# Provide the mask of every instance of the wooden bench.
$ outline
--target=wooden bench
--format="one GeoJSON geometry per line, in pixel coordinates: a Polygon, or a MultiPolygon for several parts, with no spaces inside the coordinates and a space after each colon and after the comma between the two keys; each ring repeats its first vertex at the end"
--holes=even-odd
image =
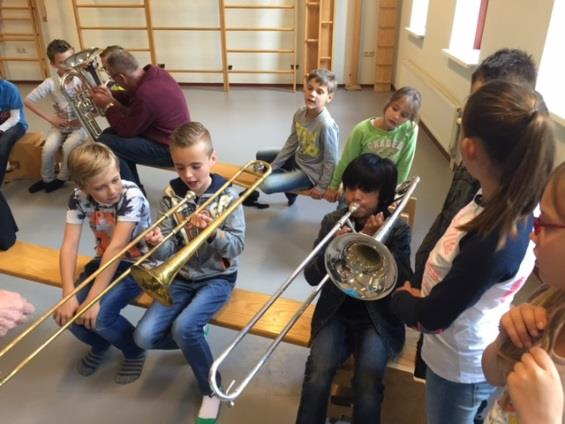
{"type": "MultiPolygon", "coordinates": [[[[61,287],[59,273],[58,250],[24,242],[18,240],[15,245],[7,251],[0,253],[0,273],[57,287],[61,287]]],[[[212,324],[240,331],[250,321],[253,316],[271,296],[243,289],[235,288],[230,300],[217,314],[211,321],[212,324]]],[[[299,301],[280,297],[271,308],[250,332],[261,337],[274,338],[278,335],[301,304],[299,301]]],[[[315,305],[310,305],[283,340],[289,343],[305,347],[309,346],[311,322],[315,305]]],[[[389,363],[389,367],[412,373],[415,348],[415,343],[407,344],[403,352],[396,360],[389,363]]],[[[143,294],[135,300],[134,304],[141,307],[148,307],[153,301],[147,294],[143,294]]],[[[91,258],[86,256],[79,256],[78,261],[80,270],[91,258]]]]}
{"type": "Polygon", "coordinates": [[[6,183],[21,179],[31,179],[36,180],[41,178],[41,148],[44,140],[41,134],[33,132],[28,132],[16,142],[12,149],[9,159],[11,170],[5,174],[4,180],[6,183]]]}

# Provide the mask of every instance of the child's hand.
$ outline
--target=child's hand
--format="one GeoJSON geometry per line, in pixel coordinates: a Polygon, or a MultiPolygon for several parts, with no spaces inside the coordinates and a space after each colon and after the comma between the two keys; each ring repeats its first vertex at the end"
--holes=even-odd
{"type": "Polygon", "coordinates": [[[144,240],[150,246],[154,246],[160,243],[164,238],[161,232],[159,227],[157,227],[152,230],[146,233],[144,240]]]}
{"type": "Polygon", "coordinates": [[[543,307],[525,303],[511,308],[510,310],[503,315],[500,321],[500,329],[505,332],[515,346],[520,348],[527,347],[531,347],[535,338],[537,338],[547,325],[547,312],[543,307]]]}
{"type": "Polygon", "coordinates": [[[200,212],[202,213],[193,214],[188,222],[186,227],[188,231],[195,229],[201,230],[207,228],[213,220],[209,212],[205,211],[200,212]]]}
{"type": "Polygon", "coordinates": [[[54,312],[53,316],[58,325],[61,326],[65,325],[74,315],[79,307],[79,303],[75,295],[63,304],[54,312]]]}
{"type": "Polygon", "coordinates": [[[564,396],[559,374],[551,358],[542,348],[536,346],[522,356],[521,361],[517,362],[507,378],[507,387],[514,407],[522,424],[537,423],[561,423],[563,412],[564,396]]]}
{"type": "Polygon", "coordinates": [[[324,199],[329,202],[336,202],[339,196],[339,192],[336,190],[331,189],[327,189],[324,194],[324,199]]]}
{"type": "Polygon", "coordinates": [[[62,129],[67,127],[69,123],[69,121],[57,115],[54,115],[50,118],[49,122],[55,127],[59,129],[62,129]]]}
{"type": "MultiPolygon", "coordinates": [[[[89,308],[80,318],[76,320],[77,325],[82,325],[88,329],[94,330],[96,327],[96,322],[97,318],[100,308],[100,302],[97,302],[89,308]]],[[[91,300],[87,297],[77,312],[77,314],[81,312],[84,308],[91,300]]]]}
{"type": "Polygon", "coordinates": [[[415,297],[422,297],[421,290],[416,288],[412,287],[410,282],[406,281],[403,286],[395,290],[395,293],[405,291],[415,297]]]}
{"type": "Polygon", "coordinates": [[[379,213],[375,215],[371,215],[367,220],[361,232],[368,235],[373,236],[381,226],[383,224],[384,220],[384,216],[382,212],[379,212],[379,213]]]}
{"type": "Polygon", "coordinates": [[[310,196],[314,199],[322,199],[324,196],[325,191],[321,191],[321,190],[314,188],[312,188],[309,193],[310,196]]]}
{"type": "Polygon", "coordinates": [[[337,232],[336,230],[335,237],[336,237],[353,232],[352,228],[347,224],[344,224],[337,232]]]}

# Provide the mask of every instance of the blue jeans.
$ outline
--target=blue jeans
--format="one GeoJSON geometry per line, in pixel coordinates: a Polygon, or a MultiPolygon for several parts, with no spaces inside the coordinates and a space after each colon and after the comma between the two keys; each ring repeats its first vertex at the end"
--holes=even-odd
{"type": "MultiPolygon", "coordinates": [[[[264,181],[259,187],[264,193],[269,194],[283,192],[289,192],[308,189],[312,188],[313,186],[310,180],[303,171],[299,168],[294,159],[294,156],[285,163],[281,169],[276,170],[268,177],[264,181]]],[[[276,149],[272,149],[268,150],[263,150],[256,153],[256,159],[265,161],[271,163],[280,151],[276,149]]]]}
{"type": "Polygon", "coordinates": [[[444,379],[436,374],[428,367],[426,373],[427,422],[430,424],[470,424],[483,422],[476,416],[482,412],[495,388],[489,384],[485,382],[471,384],[454,382],[444,379]]]}
{"type": "Polygon", "coordinates": [[[26,130],[24,126],[20,123],[18,123],[0,135],[0,186],[2,185],[6,170],[7,165],[11,150],[16,142],[25,134],[26,130]]]}
{"type": "MultiPolygon", "coordinates": [[[[70,327],[70,331],[81,341],[91,346],[93,351],[100,353],[106,350],[112,345],[121,350],[126,358],[133,358],[142,354],[143,350],[136,345],[133,339],[133,335],[135,328],[127,319],[120,315],[120,311],[137,297],[142,291],[132,278],[128,277],[108,292],[100,301],[100,309],[96,321],[96,328],[92,330],[80,325],[75,324],[70,327]]],[[[100,261],[96,259],[87,264],[84,271],[80,276],[77,285],[98,269],[100,261]]],[[[91,287],[92,283],[77,293],[76,297],[81,304],[86,298],[91,287]]],[[[121,261],[113,278],[115,278],[128,269],[132,263],[121,261]]]]}
{"type": "Polygon", "coordinates": [[[112,128],[108,128],[103,131],[98,141],[109,147],[116,155],[120,161],[120,172],[122,179],[134,182],[141,187],[141,183],[139,177],[136,164],[160,167],[172,167],[173,165],[170,155],[169,147],[141,137],[135,137],[127,138],[118,136],[112,128]]]}
{"type": "Polygon", "coordinates": [[[355,359],[353,383],[353,424],[380,423],[381,404],[384,397],[384,387],[382,382],[388,358],[388,351],[382,339],[368,320],[350,320],[342,318],[336,316],[330,320],[313,339],[310,354],[307,360],[301,398],[296,422],[300,424],[322,424],[326,422],[327,410],[332,381],[337,370],[349,356],[352,352],[355,359]]]}
{"type": "Polygon", "coordinates": [[[202,395],[211,395],[212,391],[208,381],[209,372],[213,359],[211,351],[204,334],[204,327],[220,308],[224,305],[231,295],[233,284],[221,277],[217,277],[203,282],[189,282],[185,280],[175,280],[169,289],[173,302],[173,306],[165,306],[156,302],[149,308],[140,321],[135,331],[134,338],[137,344],[146,349],[175,349],[180,348],[196,378],[202,395]]]}

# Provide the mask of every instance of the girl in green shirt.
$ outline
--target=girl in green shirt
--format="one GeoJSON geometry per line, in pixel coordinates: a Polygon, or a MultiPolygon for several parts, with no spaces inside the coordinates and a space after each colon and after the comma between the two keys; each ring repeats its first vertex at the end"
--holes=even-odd
{"type": "Polygon", "coordinates": [[[421,95],[415,88],[406,86],[395,91],[384,107],[384,116],[366,119],[355,126],[348,140],[339,162],[335,170],[329,187],[323,197],[330,202],[335,202],[339,196],[339,186],[341,182],[343,171],[352,160],[364,153],[372,153],[384,158],[388,158],[396,164],[398,171],[398,183],[403,182],[408,176],[415,153],[418,128],[417,121],[421,104],[421,95]]]}

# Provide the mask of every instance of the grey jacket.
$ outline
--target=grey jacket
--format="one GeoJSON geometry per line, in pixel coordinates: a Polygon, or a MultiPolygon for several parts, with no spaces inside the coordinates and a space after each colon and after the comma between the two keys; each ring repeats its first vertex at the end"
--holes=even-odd
{"type": "Polygon", "coordinates": [[[314,187],[322,191],[326,190],[331,181],[337,160],[339,141],[339,129],[328,110],[324,109],[319,115],[311,119],[306,117],[307,109],[305,106],[298,109],[293,118],[291,133],[283,147],[271,164],[274,170],[281,168],[293,156],[296,163],[309,179],[314,187]]]}
{"type": "MultiPolygon", "coordinates": [[[[224,222],[218,229],[215,237],[212,241],[204,243],[193,257],[184,265],[179,273],[185,279],[195,281],[207,279],[221,275],[232,276],[231,280],[235,282],[235,276],[237,272],[239,263],[239,255],[243,252],[245,237],[245,222],[243,210],[240,205],[224,222]]],[[[216,192],[226,181],[223,177],[212,173],[212,183],[206,192],[194,201],[189,203],[183,214],[187,216],[216,192]]],[[[178,234],[167,241],[155,252],[154,259],[164,261],[184,246],[184,239],[178,234]]],[[[212,217],[216,217],[220,210],[224,209],[239,197],[237,193],[231,186],[207,208],[212,217]]],[[[185,196],[188,188],[179,177],[169,182],[170,187],[175,194],[181,198],[185,196]]],[[[172,218],[164,221],[161,225],[161,231],[164,236],[170,233],[176,224],[172,218]]],[[[160,203],[160,216],[170,209],[172,203],[169,196],[164,195],[160,203]]]]}

